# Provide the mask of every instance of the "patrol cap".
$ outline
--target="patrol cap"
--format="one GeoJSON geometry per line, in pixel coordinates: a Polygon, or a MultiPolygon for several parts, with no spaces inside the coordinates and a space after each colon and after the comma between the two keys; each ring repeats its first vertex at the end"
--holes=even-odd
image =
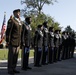
{"type": "Polygon", "coordinates": [[[43,25],[48,23],[49,22],[45,21],[44,20],[43,25]]]}
{"type": "Polygon", "coordinates": [[[20,12],[20,9],[15,9],[13,12],[13,13],[20,12]]]}
{"type": "Polygon", "coordinates": [[[61,29],[58,30],[61,31],[61,29]]]}
{"type": "Polygon", "coordinates": [[[36,26],[39,28],[40,28],[43,26],[41,25],[36,26]]]}
{"type": "Polygon", "coordinates": [[[48,22],[46,21],[44,21],[43,24],[43,26],[47,28],[47,26],[48,22]]]}
{"type": "Polygon", "coordinates": [[[58,30],[60,34],[61,30],[61,29],[58,30]]]}
{"type": "Polygon", "coordinates": [[[56,34],[59,30],[58,29],[54,31],[56,34]]]}
{"type": "Polygon", "coordinates": [[[49,31],[53,29],[55,27],[49,27],[49,31]]]}
{"type": "Polygon", "coordinates": [[[67,31],[63,31],[62,34],[65,34],[66,32],[67,31]]]}
{"type": "Polygon", "coordinates": [[[25,19],[26,22],[28,20],[32,17],[31,16],[27,16],[25,19]]]}

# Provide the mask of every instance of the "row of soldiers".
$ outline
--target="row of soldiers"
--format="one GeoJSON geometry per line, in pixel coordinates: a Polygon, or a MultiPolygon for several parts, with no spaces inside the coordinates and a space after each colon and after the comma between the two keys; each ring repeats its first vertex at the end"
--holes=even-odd
{"type": "Polygon", "coordinates": [[[42,65],[46,65],[46,64],[55,62],[71,58],[73,58],[74,54],[75,43],[74,34],[67,32],[63,31],[61,35],[61,30],[55,30],[55,32],[53,27],[49,27],[49,28],[48,30],[47,22],[45,22],[41,25],[38,25],[37,29],[35,33],[34,40],[34,66],[37,66],[38,67],[42,65]]]}
{"type": "MultiPolygon", "coordinates": [[[[35,32],[34,41],[33,40],[34,44],[34,66],[38,67],[42,65],[45,65],[49,63],[57,62],[59,59],[59,61],[63,59],[67,59],[71,57],[73,57],[75,44],[74,35],[64,32],[63,31],[62,36],[60,33],[62,32],[59,30],[54,30],[53,27],[49,27],[49,30],[48,27],[47,22],[45,22],[41,25],[39,25],[38,24],[37,29],[35,32]]],[[[29,67],[29,54],[30,50],[31,38],[31,29],[32,31],[31,24],[31,17],[26,17],[23,23],[20,18],[20,9],[17,9],[13,11],[13,15],[15,16],[11,16],[9,20],[8,20],[6,32],[6,42],[8,46],[8,63],[7,67],[8,71],[9,74],[14,75],[16,73],[20,73],[20,72],[16,70],[16,68],[18,56],[20,43],[21,43],[22,49],[21,65],[21,69],[24,70],[32,69],[33,68],[29,67]]]]}

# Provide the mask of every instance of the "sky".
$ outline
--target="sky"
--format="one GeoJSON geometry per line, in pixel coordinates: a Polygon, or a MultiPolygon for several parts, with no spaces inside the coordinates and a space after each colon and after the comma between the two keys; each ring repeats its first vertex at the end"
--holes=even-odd
{"type": "MultiPolygon", "coordinates": [[[[44,6],[42,11],[47,15],[49,15],[53,17],[55,21],[59,23],[62,28],[63,26],[63,31],[64,29],[64,28],[68,26],[69,24],[71,28],[76,31],[76,0],[58,0],[58,2],[56,3],[53,4],[55,5],[46,5],[44,6]]],[[[10,15],[14,14],[12,13],[14,9],[19,9],[17,8],[22,9],[24,8],[24,5],[21,5],[20,1],[21,3],[21,0],[8,0],[10,1],[6,0],[0,0],[0,29],[1,31],[1,27],[3,22],[4,12],[6,12],[6,24],[7,26],[7,22],[10,16],[10,15]]],[[[21,17],[22,21],[24,18],[21,17]]]]}

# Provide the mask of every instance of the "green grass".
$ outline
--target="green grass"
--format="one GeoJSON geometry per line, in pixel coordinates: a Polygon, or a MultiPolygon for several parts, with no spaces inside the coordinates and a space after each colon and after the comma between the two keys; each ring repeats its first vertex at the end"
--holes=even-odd
{"type": "MultiPolygon", "coordinates": [[[[7,60],[8,56],[8,49],[1,49],[0,52],[0,60],[7,60]]],[[[33,57],[34,55],[34,50],[30,50],[30,55],[28,56],[33,57]]],[[[19,58],[21,58],[21,50],[19,50],[19,58]]]]}
{"type": "MultiPolygon", "coordinates": [[[[8,49],[0,49],[0,60],[7,60],[8,56],[8,49]]],[[[28,56],[33,57],[34,55],[34,50],[32,50],[34,49],[30,50],[30,55],[28,56]]],[[[19,58],[21,58],[21,50],[19,50],[19,58]]],[[[76,50],[75,51],[76,53],[76,50]]]]}
{"type": "Polygon", "coordinates": [[[4,60],[7,59],[8,54],[8,50],[4,49],[1,49],[0,52],[0,60],[4,60]]]}

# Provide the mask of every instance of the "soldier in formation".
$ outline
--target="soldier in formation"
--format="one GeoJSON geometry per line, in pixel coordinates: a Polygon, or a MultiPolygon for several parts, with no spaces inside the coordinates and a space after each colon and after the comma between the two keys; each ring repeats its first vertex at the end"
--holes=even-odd
{"type": "Polygon", "coordinates": [[[12,75],[14,75],[16,73],[20,73],[20,72],[16,70],[17,61],[18,57],[19,49],[21,37],[22,23],[20,19],[20,9],[17,9],[13,11],[14,18],[12,15],[8,21],[7,25],[6,34],[6,42],[8,45],[8,50],[9,48],[8,53],[8,73],[12,75]]]}
{"type": "Polygon", "coordinates": [[[37,29],[35,33],[34,40],[34,50],[35,48],[34,53],[34,66],[39,67],[41,66],[42,55],[43,45],[42,47],[43,43],[43,34],[42,29],[43,31],[43,26],[42,25],[38,25],[37,29]]]}
{"type": "Polygon", "coordinates": [[[31,42],[31,31],[32,29],[30,23],[31,25],[31,17],[26,17],[25,20],[24,24],[23,22],[22,33],[21,38],[22,52],[22,66],[21,66],[23,71],[24,70],[32,69],[31,66],[30,68],[28,62],[29,64],[29,55],[31,42]]]}
{"type": "Polygon", "coordinates": [[[47,27],[48,22],[44,22],[43,25],[43,44],[42,57],[42,64],[44,65],[48,64],[48,25],[47,27]]]}
{"type": "Polygon", "coordinates": [[[49,40],[49,45],[48,58],[48,63],[53,63],[54,61],[54,28],[53,27],[49,27],[49,36],[48,34],[49,38],[48,36],[49,40]]]}

